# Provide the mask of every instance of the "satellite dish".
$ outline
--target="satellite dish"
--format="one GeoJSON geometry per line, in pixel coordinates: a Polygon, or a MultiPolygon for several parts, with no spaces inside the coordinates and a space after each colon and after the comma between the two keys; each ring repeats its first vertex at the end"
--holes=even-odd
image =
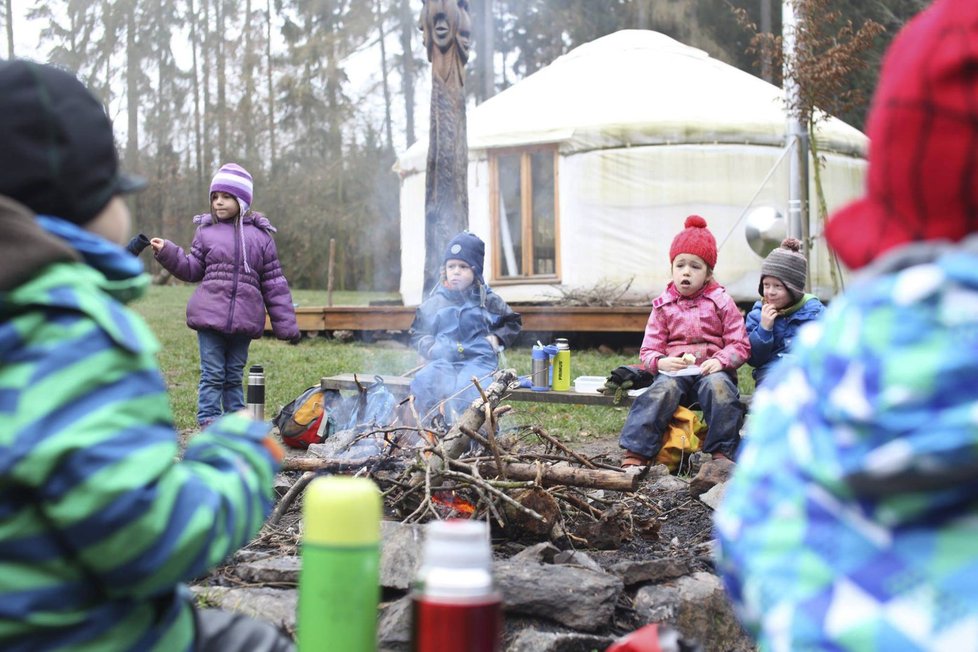
{"type": "Polygon", "coordinates": [[[774,207],[766,206],[760,206],[751,210],[745,221],[745,236],[750,247],[757,255],[763,258],[780,245],[787,235],[787,222],[783,215],[774,207]]]}

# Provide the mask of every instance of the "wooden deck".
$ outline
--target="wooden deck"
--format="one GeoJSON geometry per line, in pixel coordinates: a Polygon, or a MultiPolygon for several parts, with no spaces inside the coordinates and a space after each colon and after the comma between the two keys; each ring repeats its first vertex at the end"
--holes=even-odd
{"type": "MultiPolygon", "coordinates": [[[[521,314],[523,319],[522,331],[539,332],[559,332],[563,333],[588,332],[643,333],[651,308],[647,306],[609,307],[525,306],[514,305],[513,309],[521,314]]],[[[297,322],[301,331],[318,333],[325,331],[345,330],[358,331],[405,331],[409,329],[414,317],[416,306],[334,306],[330,307],[296,307],[297,322]]],[[[271,330],[270,323],[266,318],[266,332],[271,330]]]]}

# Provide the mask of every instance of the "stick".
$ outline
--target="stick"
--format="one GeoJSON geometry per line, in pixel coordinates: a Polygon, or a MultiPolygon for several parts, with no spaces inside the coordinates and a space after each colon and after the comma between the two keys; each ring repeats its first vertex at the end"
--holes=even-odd
{"type": "Polygon", "coordinates": [[[268,524],[272,526],[277,525],[296,498],[317,475],[316,471],[307,471],[293,484],[283,497],[268,520],[268,524]]]}
{"type": "Polygon", "coordinates": [[[334,279],[335,253],[335,239],[331,237],[329,243],[328,266],[327,295],[327,304],[329,307],[333,307],[332,293],[333,295],[334,279]]]}
{"type": "Polygon", "coordinates": [[[595,465],[589,460],[569,449],[565,445],[555,438],[539,427],[532,427],[530,430],[556,447],[565,453],[569,455],[588,468],[594,469],[595,465]]]}
{"type": "MultiPolygon", "coordinates": [[[[536,464],[510,463],[506,465],[508,477],[513,480],[536,480],[539,474],[541,486],[566,485],[605,489],[624,492],[635,492],[640,480],[637,475],[624,473],[620,471],[606,471],[565,467],[544,466],[536,464]]],[[[478,466],[483,475],[489,476],[501,474],[493,462],[483,462],[478,466]]]]}

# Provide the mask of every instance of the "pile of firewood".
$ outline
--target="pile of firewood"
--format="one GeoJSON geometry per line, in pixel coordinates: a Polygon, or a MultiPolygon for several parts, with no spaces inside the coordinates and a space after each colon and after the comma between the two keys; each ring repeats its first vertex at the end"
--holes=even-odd
{"type": "Polygon", "coordinates": [[[656,527],[653,504],[630,510],[629,505],[644,498],[635,493],[642,476],[580,456],[539,427],[524,427],[503,431],[498,426],[499,417],[510,409],[502,403],[517,380],[515,370],[498,371],[492,384],[483,390],[476,382],[480,395],[446,432],[401,423],[364,433],[338,433],[324,444],[311,446],[306,457],[287,460],[284,470],[305,472],[281,500],[270,522],[276,525],[305,487],[317,474],[328,473],[368,476],[376,482],[383,493],[386,517],[409,523],[454,517],[485,519],[513,540],[550,540],[597,548],[613,547],[637,534],[645,536],[656,527]],[[345,453],[365,437],[381,442],[380,453],[356,460],[345,453]],[[610,499],[604,493],[609,491],[630,494],[610,499]]]}

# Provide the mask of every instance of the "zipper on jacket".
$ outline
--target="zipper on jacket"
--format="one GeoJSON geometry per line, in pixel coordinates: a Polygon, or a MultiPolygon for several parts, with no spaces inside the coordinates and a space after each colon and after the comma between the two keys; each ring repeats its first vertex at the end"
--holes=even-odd
{"type": "Polygon", "coordinates": [[[235,243],[235,262],[229,310],[227,324],[225,329],[227,334],[232,334],[232,325],[239,279],[240,258],[241,258],[240,238],[243,237],[243,224],[240,215],[236,221],[234,237],[235,243]],[[242,229],[240,234],[237,229],[242,229]]]}

